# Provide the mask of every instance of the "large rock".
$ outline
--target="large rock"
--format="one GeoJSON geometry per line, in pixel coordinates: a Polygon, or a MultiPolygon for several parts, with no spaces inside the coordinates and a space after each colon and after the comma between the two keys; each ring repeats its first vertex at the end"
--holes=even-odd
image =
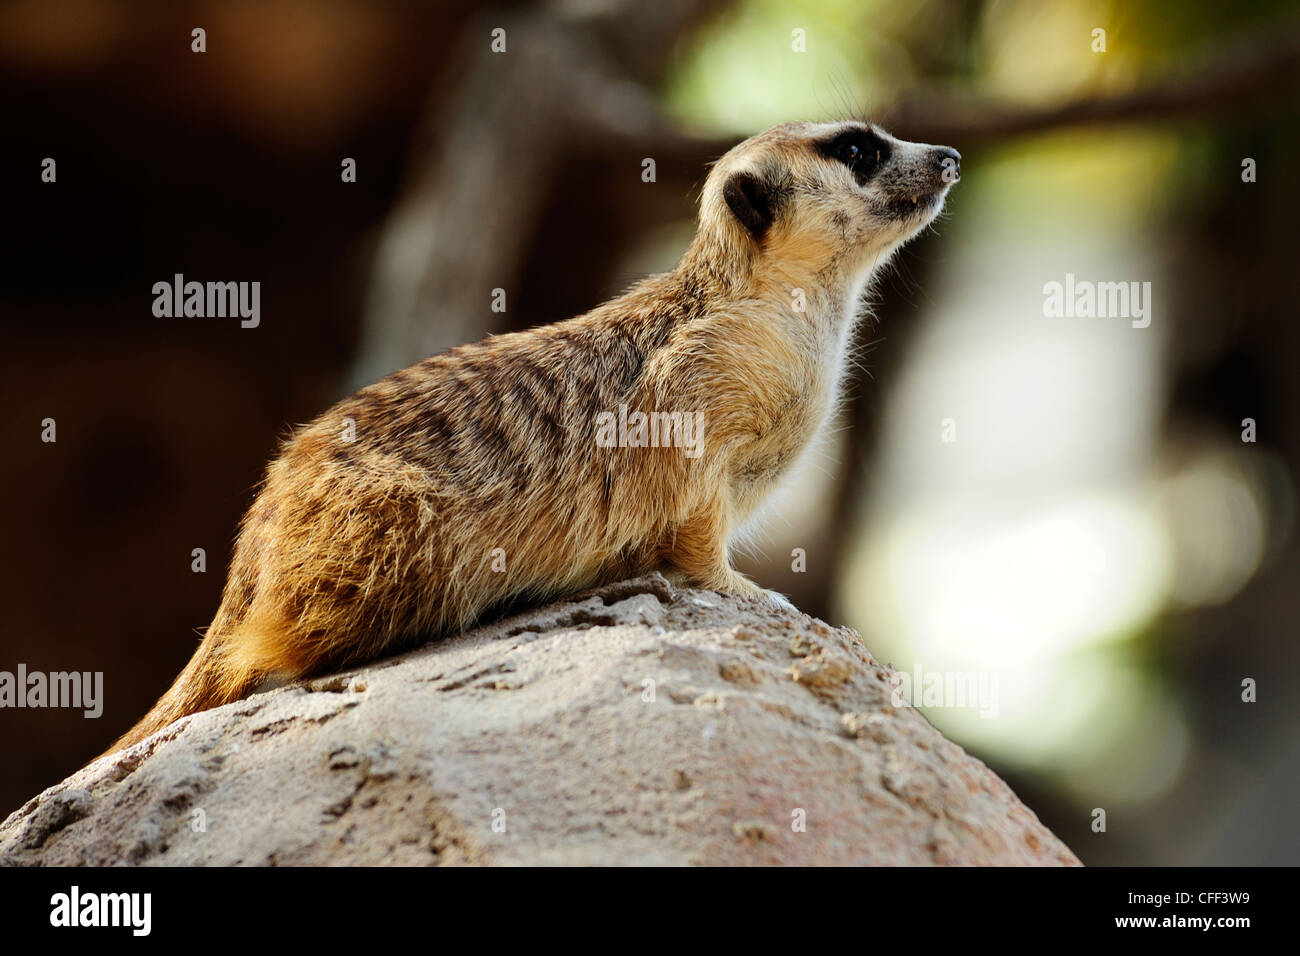
{"type": "Polygon", "coordinates": [[[856,633],[756,602],[674,587],[657,575],[596,590],[342,675],[278,689],[179,722],[124,752],[98,761],[30,801],[0,825],[0,861],[11,864],[1078,864],[1076,858],[990,770],[940,735],[916,710],[891,707],[890,671],[871,657],[856,633]]]}

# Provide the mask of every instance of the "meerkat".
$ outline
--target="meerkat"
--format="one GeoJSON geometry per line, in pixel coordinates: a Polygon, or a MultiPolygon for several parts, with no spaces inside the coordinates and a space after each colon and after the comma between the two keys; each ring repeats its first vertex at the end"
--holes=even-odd
{"type": "Polygon", "coordinates": [[[937,216],[959,171],[960,153],[948,147],[900,141],[870,123],[787,123],[745,140],[714,164],[702,188],[697,233],[675,268],[576,318],[448,350],[357,391],[285,440],[241,524],[220,606],[192,660],[148,714],[106,753],[140,741],[184,716],[241,699],[263,685],[334,671],[458,631],[503,602],[546,599],[657,569],[688,586],[789,604],[733,569],[730,550],[761,504],[825,429],[835,410],[853,327],[872,274],[937,216]],[[689,452],[671,440],[647,441],[643,421],[656,413],[696,416],[703,440],[689,452]],[[597,432],[615,413],[639,423],[627,441],[597,441],[597,432]]]}

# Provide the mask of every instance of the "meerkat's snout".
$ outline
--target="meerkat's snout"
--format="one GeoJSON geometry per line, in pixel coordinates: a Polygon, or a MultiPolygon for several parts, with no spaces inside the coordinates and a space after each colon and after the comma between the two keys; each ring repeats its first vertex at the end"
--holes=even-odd
{"type": "Polygon", "coordinates": [[[882,219],[891,220],[912,235],[938,215],[942,208],[948,191],[961,177],[961,153],[952,147],[902,141],[881,133],[877,134],[891,146],[889,160],[880,171],[876,184],[875,214],[882,219]]]}
{"type": "Polygon", "coordinates": [[[955,149],[945,146],[926,146],[927,152],[916,178],[916,190],[910,197],[913,205],[918,206],[928,203],[933,203],[942,197],[948,188],[960,179],[960,168],[961,154],[955,149]]]}
{"type": "MultiPolygon", "coordinates": [[[[942,198],[950,186],[960,179],[961,153],[948,146],[910,143],[896,141],[895,162],[882,181],[882,187],[896,202],[903,197],[913,206],[922,206],[935,203],[942,198]]],[[[912,211],[904,208],[904,215],[912,211]]]]}

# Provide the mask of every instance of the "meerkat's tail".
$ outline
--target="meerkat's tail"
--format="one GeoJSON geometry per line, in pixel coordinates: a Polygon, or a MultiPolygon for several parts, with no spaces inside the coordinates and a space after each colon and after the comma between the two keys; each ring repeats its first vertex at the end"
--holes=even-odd
{"type": "Polygon", "coordinates": [[[248,695],[267,675],[259,668],[235,664],[227,652],[230,644],[229,635],[220,635],[210,629],[195,654],[170,687],[142,719],[99,756],[112,754],[140,741],[185,716],[232,702],[248,695]]]}

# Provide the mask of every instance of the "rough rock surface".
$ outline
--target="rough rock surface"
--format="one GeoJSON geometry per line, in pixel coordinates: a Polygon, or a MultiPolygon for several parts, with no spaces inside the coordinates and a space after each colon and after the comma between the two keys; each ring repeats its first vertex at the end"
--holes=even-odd
{"type": "Polygon", "coordinates": [[[184,720],[121,753],[102,759],[29,801],[0,825],[0,862],[11,864],[1078,864],[1076,858],[988,768],[940,735],[916,710],[891,707],[890,671],[871,657],[856,633],[751,601],[674,587],[657,575],[602,588],[342,675],[281,688],[184,720]]]}

